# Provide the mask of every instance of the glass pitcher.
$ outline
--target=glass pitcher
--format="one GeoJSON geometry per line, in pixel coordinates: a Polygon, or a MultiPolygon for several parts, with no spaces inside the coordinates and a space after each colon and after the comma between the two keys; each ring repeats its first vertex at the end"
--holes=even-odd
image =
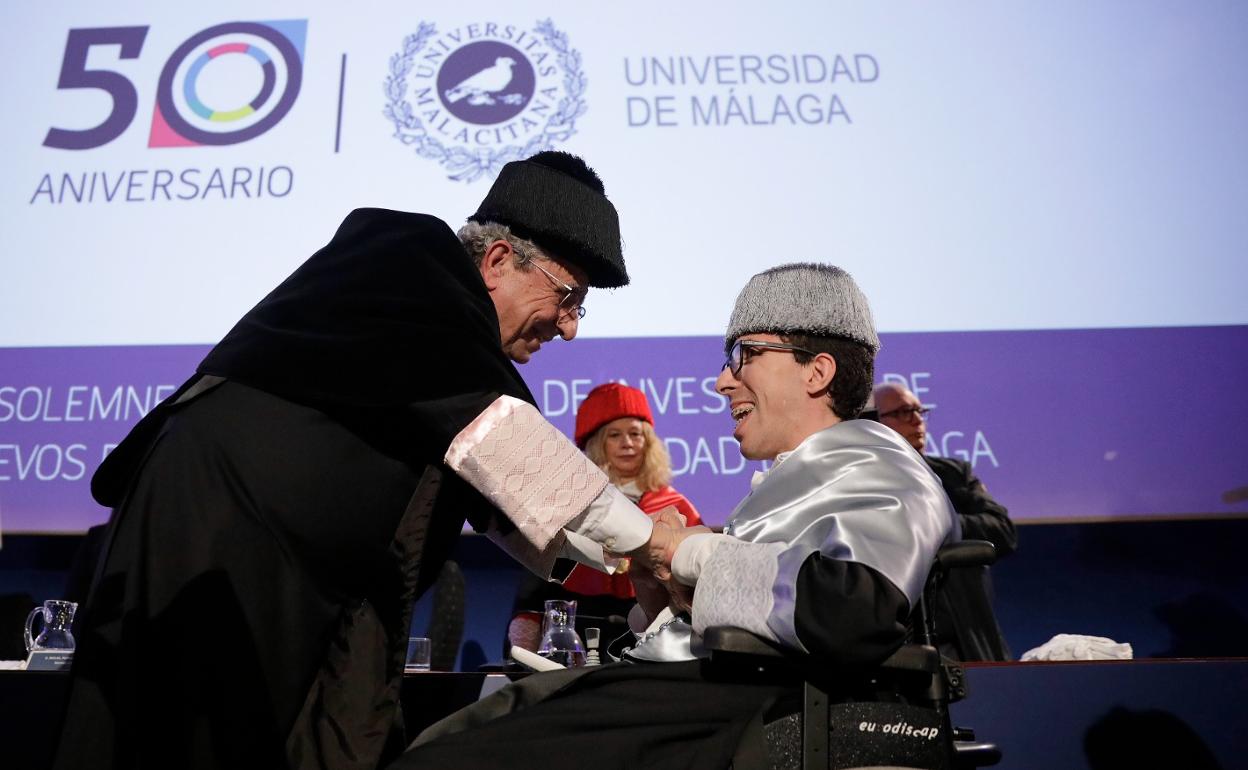
{"type": "Polygon", "coordinates": [[[538,649],[540,655],[569,668],[584,666],[586,657],[583,644],[575,629],[576,601],[548,600],[545,604],[542,639],[538,649]]]}
{"type": "Polygon", "coordinates": [[[75,641],[70,629],[77,606],[74,602],[59,600],[48,600],[40,607],[35,607],[27,617],[24,638],[27,651],[49,649],[72,651],[75,647],[75,641]],[[34,623],[41,613],[44,626],[36,638],[32,636],[34,623]]]}

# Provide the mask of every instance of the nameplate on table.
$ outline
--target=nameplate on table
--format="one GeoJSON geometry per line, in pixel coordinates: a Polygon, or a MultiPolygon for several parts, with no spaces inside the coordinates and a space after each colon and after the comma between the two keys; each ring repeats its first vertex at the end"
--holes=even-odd
{"type": "Polygon", "coordinates": [[[25,671],[68,671],[73,657],[73,650],[48,649],[44,650],[32,650],[28,657],[25,671]]]}

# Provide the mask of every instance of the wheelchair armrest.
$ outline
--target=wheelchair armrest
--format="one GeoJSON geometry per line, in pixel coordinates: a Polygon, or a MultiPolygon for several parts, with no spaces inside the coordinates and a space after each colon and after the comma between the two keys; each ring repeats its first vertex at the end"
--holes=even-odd
{"type": "Polygon", "coordinates": [[[751,632],[738,628],[725,626],[707,628],[703,636],[703,645],[710,653],[725,653],[735,655],[752,655],[764,657],[780,658],[790,654],[780,645],[762,638],[751,632]]]}
{"type": "Polygon", "coordinates": [[[996,562],[996,548],[991,542],[982,540],[964,540],[941,548],[936,555],[936,565],[938,570],[945,571],[954,568],[981,566],[989,566],[996,562]]]}
{"type": "Polygon", "coordinates": [[[932,674],[940,671],[942,662],[938,651],[931,646],[915,644],[905,644],[891,656],[880,664],[881,668],[887,670],[926,673],[932,674]]]}

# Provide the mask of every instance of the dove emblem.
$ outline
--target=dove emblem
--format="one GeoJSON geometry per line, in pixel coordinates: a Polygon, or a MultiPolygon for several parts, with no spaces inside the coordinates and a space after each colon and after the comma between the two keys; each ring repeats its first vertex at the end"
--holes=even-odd
{"type": "Polygon", "coordinates": [[[526,54],[512,45],[496,40],[483,40],[469,43],[457,49],[448,56],[437,74],[437,95],[450,114],[460,120],[473,125],[497,125],[518,116],[530,102],[536,89],[536,75],[532,62],[526,54]]]}
{"type": "Polygon", "coordinates": [[[502,56],[497,58],[494,64],[466,78],[444,93],[447,103],[455,103],[466,98],[470,105],[495,105],[494,94],[504,90],[512,82],[515,63],[514,58],[502,56]]]}

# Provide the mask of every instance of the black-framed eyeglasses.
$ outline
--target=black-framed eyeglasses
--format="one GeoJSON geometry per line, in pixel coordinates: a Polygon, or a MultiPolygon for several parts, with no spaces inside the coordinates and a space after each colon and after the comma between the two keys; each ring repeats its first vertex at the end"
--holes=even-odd
{"type": "Polygon", "coordinates": [[[735,377],[739,376],[742,367],[747,359],[745,350],[775,350],[793,352],[800,352],[812,356],[817,355],[812,351],[790,344],[750,340],[738,340],[731,348],[722,368],[728,368],[735,377]]]}
{"type": "Polygon", "coordinates": [[[925,421],[932,410],[932,407],[920,406],[905,406],[879,414],[880,419],[895,417],[904,421],[909,421],[916,415],[925,421]]]}
{"type": "Polygon", "coordinates": [[[557,289],[561,290],[565,293],[558,304],[563,314],[573,314],[579,319],[583,319],[588,311],[582,304],[588,292],[588,288],[571,286],[558,278],[535,261],[531,261],[531,264],[547,276],[557,289]]]}

